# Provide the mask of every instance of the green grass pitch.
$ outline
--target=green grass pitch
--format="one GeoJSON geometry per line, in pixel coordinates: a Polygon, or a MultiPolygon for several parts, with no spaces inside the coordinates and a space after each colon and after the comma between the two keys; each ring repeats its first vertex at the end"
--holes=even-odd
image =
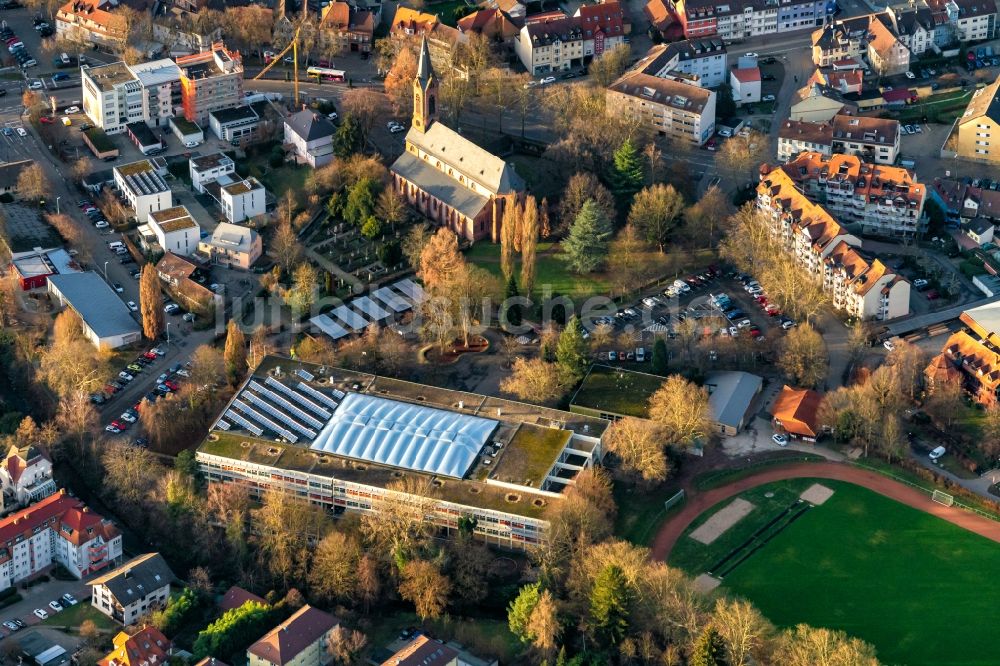
{"type": "MultiPolygon", "coordinates": [[[[1000,606],[993,588],[996,573],[1000,568],[1000,544],[860,487],[822,479],[818,481],[836,490],[828,502],[811,510],[735,569],[723,582],[724,590],[752,601],[779,627],[802,623],[839,629],[874,644],[883,663],[913,666],[990,666],[1000,663],[993,632],[1000,621],[1000,606]]],[[[697,568],[688,549],[683,566],[694,574],[697,568]]],[[[750,492],[760,494],[766,486],[750,492]]]]}

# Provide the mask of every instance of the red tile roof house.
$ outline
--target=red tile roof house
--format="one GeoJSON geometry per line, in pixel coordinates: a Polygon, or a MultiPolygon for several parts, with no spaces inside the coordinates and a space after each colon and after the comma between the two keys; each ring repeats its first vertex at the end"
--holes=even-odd
{"type": "Polygon", "coordinates": [[[100,666],[152,666],[159,663],[166,664],[172,652],[172,644],[156,627],[146,627],[131,635],[123,631],[118,633],[113,640],[114,650],[96,663],[100,666]]]}
{"type": "Polygon", "coordinates": [[[223,612],[241,607],[247,602],[252,601],[263,604],[267,604],[266,600],[261,597],[235,585],[229,588],[219,603],[219,607],[223,612]]]}
{"type": "Polygon", "coordinates": [[[818,423],[818,413],[823,397],[817,392],[807,389],[796,389],[785,385],[772,404],[771,410],[773,419],[772,423],[776,432],[782,432],[794,438],[815,442],[820,433],[821,428],[818,423]]]}
{"type": "Polygon", "coordinates": [[[341,623],[332,615],[306,604],[286,620],[249,647],[247,651],[249,666],[323,666],[331,661],[331,657],[326,648],[330,633],[341,623]]]}

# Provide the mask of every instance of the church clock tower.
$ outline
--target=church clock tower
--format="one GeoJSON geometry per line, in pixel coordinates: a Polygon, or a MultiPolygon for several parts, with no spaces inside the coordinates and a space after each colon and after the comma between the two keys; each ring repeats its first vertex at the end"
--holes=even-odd
{"type": "Polygon", "coordinates": [[[413,84],[413,105],[412,128],[422,133],[425,132],[436,119],[437,108],[438,84],[432,68],[426,36],[423,36],[421,43],[417,72],[413,84]]]}

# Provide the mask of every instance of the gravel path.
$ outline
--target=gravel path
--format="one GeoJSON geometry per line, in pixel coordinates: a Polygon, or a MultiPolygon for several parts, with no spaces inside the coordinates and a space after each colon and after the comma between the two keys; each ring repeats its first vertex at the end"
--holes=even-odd
{"type": "Polygon", "coordinates": [[[771,468],[721,487],[700,493],[688,490],[688,499],[682,509],[662,526],[652,545],[652,556],[659,560],[666,560],[675,544],[690,524],[705,511],[723,501],[755,487],[772,482],[796,478],[810,478],[840,480],[861,486],[912,507],[936,516],[996,542],[1000,543],[1000,523],[957,507],[947,507],[932,501],[926,493],[873,472],[842,463],[799,463],[786,466],[771,468]]]}

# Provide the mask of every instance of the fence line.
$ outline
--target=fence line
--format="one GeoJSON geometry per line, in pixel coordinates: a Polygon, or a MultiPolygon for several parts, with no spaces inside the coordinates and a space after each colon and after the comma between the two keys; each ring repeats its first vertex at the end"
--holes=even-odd
{"type": "MultiPolygon", "coordinates": [[[[901,477],[878,468],[872,467],[858,461],[853,461],[851,464],[886,477],[898,482],[919,490],[932,496],[937,489],[923,486],[901,477]]],[[[956,500],[954,500],[953,505],[965,510],[972,512],[994,521],[1000,522],[1000,516],[956,500]]]]}

